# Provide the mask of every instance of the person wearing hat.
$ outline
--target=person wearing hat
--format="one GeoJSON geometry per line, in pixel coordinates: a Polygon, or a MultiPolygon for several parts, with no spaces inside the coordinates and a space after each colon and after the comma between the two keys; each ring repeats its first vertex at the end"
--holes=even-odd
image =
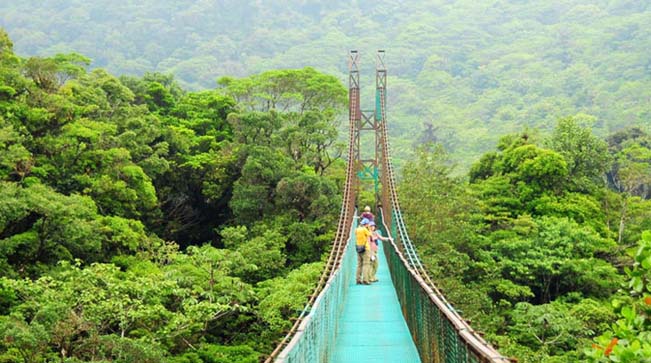
{"type": "Polygon", "coordinates": [[[379,281],[376,276],[377,270],[379,265],[378,258],[378,248],[379,244],[378,240],[386,241],[391,239],[390,238],[381,236],[381,234],[376,229],[376,225],[373,221],[369,222],[369,226],[371,233],[371,240],[370,244],[371,254],[370,260],[371,260],[369,272],[369,282],[375,282],[379,281]]]}
{"type": "Polygon", "coordinates": [[[355,230],[356,242],[357,260],[356,283],[359,284],[370,284],[370,279],[369,275],[371,260],[371,248],[370,243],[372,234],[368,227],[370,221],[364,217],[360,222],[360,225],[355,230]]]}
{"type": "Polygon", "coordinates": [[[365,206],[364,211],[361,215],[361,218],[365,218],[369,220],[369,222],[374,222],[374,216],[372,212],[371,214],[371,210],[370,206],[365,206]]]}

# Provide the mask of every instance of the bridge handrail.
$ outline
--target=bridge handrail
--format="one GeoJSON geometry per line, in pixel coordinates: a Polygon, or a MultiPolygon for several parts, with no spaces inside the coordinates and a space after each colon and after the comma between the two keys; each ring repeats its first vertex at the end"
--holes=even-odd
{"type": "MultiPolygon", "coordinates": [[[[421,262],[416,249],[409,237],[402,215],[399,199],[396,188],[396,180],[392,162],[386,114],[386,69],[384,63],[384,51],[378,51],[376,67],[376,113],[379,110],[381,150],[382,167],[384,175],[382,190],[384,207],[390,207],[391,213],[390,220],[395,223],[397,235],[402,251],[392,239],[390,242],[401,262],[418,284],[427,294],[429,298],[445,316],[448,321],[454,326],[458,334],[466,344],[483,358],[486,362],[501,363],[509,362],[510,360],[502,356],[474,330],[470,326],[459,314],[447,300],[431,279],[426,269],[421,262]]],[[[392,231],[385,224],[384,210],[380,207],[380,212],[385,230],[390,236],[392,231]]],[[[402,300],[400,304],[406,304],[402,300]]]]}
{"type": "MultiPolygon", "coordinates": [[[[425,271],[418,271],[411,266],[393,239],[391,234],[391,230],[385,223],[384,212],[381,207],[380,214],[382,218],[382,224],[388,236],[392,238],[389,242],[394,252],[407,270],[427,294],[431,302],[435,304],[439,311],[443,313],[446,319],[454,326],[457,333],[469,347],[483,358],[485,362],[498,363],[509,363],[511,360],[503,356],[479,335],[458,313],[446,300],[433,283],[425,271]]],[[[427,317],[420,317],[426,319],[427,317]]]]}
{"type": "MultiPolygon", "coordinates": [[[[298,332],[302,322],[309,313],[325,287],[327,281],[330,281],[340,268],[347,244],[349,229],[353,222],[353,217],[355,213],[355,190],[354,186],[355,170],[356,165],[355,160],[354,143],[355,123],[359,115],[359,87],[351,87],[349,94],[349,105],[356,105],[349,108],[349,125],[348,156],[345,182],[337,229],[329,256],[321,276],[313,292],[310,296],[304,308],[288,332],[265,361],[265,363],[271,363],[289,343],[298,332]]],[[[355,63],[354,58],[350,62],[355,63]]]]}
{"type": "Polygon", "coordinates": [[[356,218],[355,216],[350,229],[348,240],[353,242],[349,242],[343,255],[343,259],[346,268],[337,268],[330,277],[314,302],[310,307],[308,314],[304,317],[294,335],[281,352],[277,354],[276,363],[328,362],[328,349],[334,343],[336,327],[336,318],[341,311],[342,306],[338,302],[346,297],[348,286],[347,282],[352,278],[354,260],[354,231],[356,218]],[[320,342],[316,345],[315,340],[320,342]]]}

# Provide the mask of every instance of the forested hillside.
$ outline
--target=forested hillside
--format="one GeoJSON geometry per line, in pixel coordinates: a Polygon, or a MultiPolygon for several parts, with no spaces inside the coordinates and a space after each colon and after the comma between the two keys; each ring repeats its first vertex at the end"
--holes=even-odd
{"type": "Polygon", "coordinates": [[[346,114],[345,58],[349,48],[363,51],[362,106],[373,101],[375,49],[387,50],[388,82],[388,118],[394,162],[402,166],[399,190],[405,219],[423,262],[452,304],[504,354],[528,363],[625,362],[651,361],[651,9],[651,2],[630,0],[518,0],[242,1],[148,0],[138,1],[27,0],[0,2],[0,362],[84,362],[253,363],[268,354],[290,325],[318,280],[337,222],[345,170],[339,131],[346,114]]]}
{"type": "Polygon", "coordinates": [[[522,362],[647,362],[651,357],[651,216],[651,135],[638,129],[629,129],[612,134],[603,139],[592,134],[589,121],[579,116],[560,119],[549,137],[541,137],[525,132],[503,136],[495,151],[484,154],[472,167],[467,178],[455,177],[448,157],[441,148],[421,148],[416,159],[406,164],[400,192],[404,214],[424,262],[437,284],[472,323],[474,328],[484,330],[489,340],[497,343],[502,354],[516,357],[522,362]]]}
{"type": "MultiPolygon", "coordinates": [[[[243,76],[272,69],[311,67],[344,77],[348,49],[361,49],[367,69],[372,68],[375,49],[386,49],[389,72],[389,111],[394,145],[399,159],[405,159],[416,143],[439,140],[465,169],[481,154],[494,148],[501,134],[515,132],[526,126],[550,132],[557,118],[582,112],[596,117],[592,126],[600,137],[634,123],[649,128],[651,88],[651,62],[647,53],[651,46],[651,2],[632,0],[516,0],[346,1],[292,0],[265,2],[231,0],[215,1],[176,0],[112,1],[49,1],[27,0],[0,3],[0,26],[5,27],[16,44],[17,53],[25,56],[77,52],[92,58],[94,67],[104,67],[115,74],[141,75],[153,71],[173,74],[186,89],[212,89],[220,76],[243,76]]],[[[370,101],[374,81],[370,73],[363,75],[370,101]]]]}
{"type": "Polygon", "coordinates": [[[309,69],[269,72],[243,79],[230,79],[221,89],[185,93],[172,78],[153,73],[140,77],[116,77],[101,69],[86,71],[87,59],[76,54],[24,59],[14,55],[10,38],[0,29],[0,362],[98,362],[255,363],[263,353],[268,354],[286,330],[316,284],[332,239],[340,207],[343,163],[337,156],[335,117],[345,111],[346,91],[336,78],[309,69]]]}

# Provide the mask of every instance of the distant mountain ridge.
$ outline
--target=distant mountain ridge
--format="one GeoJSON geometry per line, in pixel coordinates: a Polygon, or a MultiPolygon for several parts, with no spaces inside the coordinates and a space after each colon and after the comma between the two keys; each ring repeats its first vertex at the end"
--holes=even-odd
{"type": "Polygon", "coordinates": [[[294,0],[268,2],[248,1],[154,0],[118,2],[105,0],[89,2],[80,0],[28,1],[0,3],[0,23],[14,40],[16,53],[25,56],[77,52],[93,59],[93,66],[104,67],[116,74],[140,74],[153,71],[172,73],[188,89],[215,88],[219,76],[242,76],[270,69],[312,67],[345,78],[347,50],[358,47],[363,53],[363,92],[372,103],[374,49],[386,48],[389,73],[388,106],[395,151],[399,157],[406,158],[416,144],[430,141],[441,142],[463,166],[494,146],[498,136],[527,127],[547,132],[559,117],[581,113],[594,116],[594,130],[601,135],[635,124],[648,129],[651,116],[651,27],[651,3],[629,0],[558,0],[428,1],[328,1],[294,0]]]}

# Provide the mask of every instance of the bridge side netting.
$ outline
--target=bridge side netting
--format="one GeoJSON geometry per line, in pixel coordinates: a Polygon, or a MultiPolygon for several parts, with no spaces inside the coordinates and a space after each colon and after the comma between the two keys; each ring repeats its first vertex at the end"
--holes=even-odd
{"type": "MultiPolygon", "coordinates": [[[[401,307],[404,316],[422,361],[436,363],[464,363],[509,362],[494,350],[469,327],[440,294],[429,286],[431,282],[426,281],[420,273],[409,266],[411,265],[394,242],[385,242],[383,246],[391,276],[401,307]]],[[[409,237],[400,233],[400,228],[393,227],[393,232],[397,232],[394,238],[402,239],[401,244],[410,244],[409,237]]],[[[392,224],[403,222],[400,214],[393,213],[392,224]]],[[[382,223],[385,230],[389,235],[393,235],[388,227],[382,223]]],[[[379,215],[383,220],[383,212],[379,215]]]]}
{"type": "Polygon", "coordinates": [[[334,344],[337,327],[337,322],[343,308],[341,302],[345,301],[351,280],[354,276],[356,264],[356,257],[354,249],[355,241],[354,229],[357,225],[355,217],[355,222],[351,226],[348,242],[339,269],[333,274],[306,316],[303,320],[297,332],[284,350],[280,353],[275,362],[284,363],[329,362],[331,349],[334,344]]]}

